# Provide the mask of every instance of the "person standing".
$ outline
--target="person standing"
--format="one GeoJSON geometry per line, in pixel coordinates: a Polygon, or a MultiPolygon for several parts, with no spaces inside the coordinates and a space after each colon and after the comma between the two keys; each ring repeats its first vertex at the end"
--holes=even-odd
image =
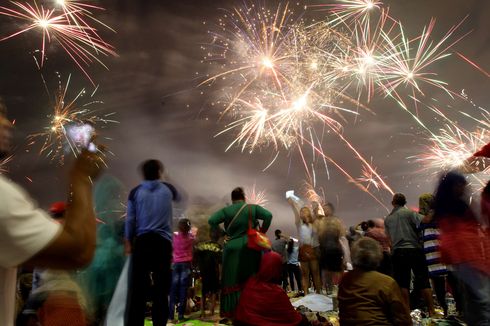
{"type": "Polygon", "coordinates": [[[394,271],[394,277],[401,289],[405,303],[410,308],[409,297],[409,293],[412,271],[414,275],[414,288],[420,290],[425,301],[428,306],[430,316],[434,316],[435,314],[432,292],[429,281],[428,271],[423,250],[419,242],[418,228],[422,219],[421,215],[412,211],[406,207],[406,199],[404,195],[400,193],[395,193],[392,200],[393,210],[385,219],[385,230],[392,243],[393,253],[392,259],[394,271]]]}
{"type": "Polygon", "coordinates": [[[247,232],[250,226],[255,229],[258,225],[258,219],[263,221],[260,229],[263,233],[267,232],[272,220],[272,214],[264,208],[258,205],[250,205],[246,203],[245,193],[242,187],[237,187],[231,193],[232,205],[226,207],[214,213],[210,218],[208,222],[212,230],[218,229],[220,224],[224,223],[227,242],[224,244],[222,276],[222,289],[220,305],[221,311],[221,316],[233,320],[235,317],[235,311],[238,304],[241,292],[247,280],[258,271],[261,259],[261,252],[248,248],[247,243],[247,232]]]}
{"type": "Polygon", "coordinates": [[[175,307],[176,303],[178,303],[178,320],[183,321],[187,303],[187,294],[191,279],[193,252],[193,245],[195,238],[194,232],[191,232],[191,224],[188,218],[179,219],[178,227],[178,231],[174,233],[173,242],[173,250],[172,279],[170,294],[170,302],[169,307],[170,319],[174,321],[175,307]]]}
{"type": "Polygon", "coordinates": [[[284,290],[287,290],[288,283],[287,278],[288,273],[287,272],[287,253],[286,249],[287,243],[288,242],[287,238],[282,235],[282,231],[278,229],[276,230],[275,231],[275,238],[272,242],[272,251],[276,252],[277,253],[281,256],[283,260],[282,271],[282,286],[284,290]]]}
{"type": "Polygon", "coordinates": [[[313,280],[313,282],[316,293],[321,293],[321,280],[319,264],[320,250],[318,235],[314,226],[312,213],[309,207],[303,207],[299,209],[294,199],[290,197],[288,201],[293,210],[295,219],[295,224],[297,228],[300,246],[299,249],[299,257],[302,273],[302,278],[303,291],[307,295],[310,283],[310,275],[313,280]]]}
{"type": "Polygon", "coordinates": [[[299,251],[299,241],[294,238],[290,238],[288,242],[287,249],[288,256],[287,267],[289,279],[290,286],[293,293],[295,290],[294,280],[296,280],[297,287],[298,291],[297,296],[304,296],[302,284],[302,277],[300,265],[298,257],[299,251]]]}
{"type": "Polygon", "coordinates": [[[197,263],[202,282],[201,316],[201,318],[205,318],[205,316],[207,297],[209,294],[210,300],[210,317],[214,316],[216,303],[220,288],[220,274],[223,251],[222,246],[218,243],[221,233],[219,230],[214,230],[210,232],[210,241],[200,242],[195,247],[194,254],[195,260],[197,263]]]}
{"type": "MultiPolygon", "coordinates": [[[[345,231],[340,219],[334,215],[335,212],[333,204],[327,203],[322,207],[325,215],[319,217],[315,222],[315,227],[318,235],[320,246],[320,258],[319,262],[322,275],[322,280],[328,294],[332,294],[337,279],[338,281],[342,273],[345,269],[348,261],[350,264],[350,248],[344,248],[344,247],[340,239],[345,236],[345,231]]],[[[346,247],[348,247],[347,240],[345,237],[346,247]]]]}
{"type": "Polygon", "coordinates": [[[169,311],[168,300],[171,272],[172,246],[172,201],[179,201],[180,197],[174,186],[161,180],[164,169],[163,165],[160,161],[152,159],[144,162],[141,167],[144,181],[130,192],[127,207],[127,216],[125,226],[125,234],[126,254],[132,254],[132,260],[129,275],[129,280],[126,315],[126,325],[137,326],[143,325],[146,305],[146,299],[150,292],[150,273],[154,288],[153,295],[152,317],[153,325],[158,326],[166,325],[169,311]]]}
{"type": "Polygon", "coordinates": [[[442,176],[435,193],[434,204],[434,219],[438,225],[440,230],[439,242],[442,262],[450,266],[453,274],[456,278],[463,298],[464,321],[470,326],[490,325],[490,238],[482,233],[481,226],[468,203],[467,182],[464,176],[457,172],[448,172],[442,176]]]}
{"type": "MultiPolygon", "coordinates": [[[[69,175],[70,195],[65,216],[65,222],[63,226],[52,219],[49,214],[38,208],[24,190],[4,176],[0,175],[0,312],[0,326],[14,326],[15,294],[17,271],[17,266],[22,265],[61,269],[71,269],[83,267],[91,261],[95,250],[96,242],[96,223],[92,200],[92,190],[93,180],[100,174],[103,165],[100,155],[84,150],[78,157],[69,175]]],[[[0,98],[0,159],[7,157],[11,149],[12,125],[6,116],[6,108],[0,98]]]]}

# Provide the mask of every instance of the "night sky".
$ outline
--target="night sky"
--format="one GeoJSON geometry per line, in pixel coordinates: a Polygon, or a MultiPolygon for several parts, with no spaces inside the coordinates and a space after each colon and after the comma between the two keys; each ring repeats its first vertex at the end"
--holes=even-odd
{"type": "MultiPolygon", "coordinates": [[[[271,160],[271,149],[263,149],[251,155],[236,149],[224,152],[233,137],[230,133],[214,138],[226,122],[218,121],[219,112],[210,106],[213,93],[195,88],[208,66],[201,63],[203,55],[200,45],[210,41],[207,31],[223,13],[219,9],[241,5],[242,1],[189,1],[110,0],[96,2],[108,10],[96,16],[118,32],[102,31],[103,38],[116,47],[119,57],[104,58],[109,70],[93,64],[88,71],[99,86],[96,98],[103,101],[103,113],[117,112],[114,118],[121,122],[99,130],[100,138],[112,138],[103,141],[116,156],[108,156],[108,173],[120,179],[129,190],[139,182],[138,164],[149,157],[163,160],[169,175],[191,195],[191,202],[196,200],[214,202],[227,198],[232,188],[239,185],[247,187],[255,183],[258,189],[267,191],[268,206],[275,216],[272,228],[280,227],[292,232],[292,215],[284,198],[285,191],[291,189],[300,190],[305,175],[297,152],[283,153],[271,168],[262,172],[271,160]]],[[[37,154],[38,147],[28,148],[25,136],[40,131],[46,124],[51,99],[47,94],[30,52],[39,45],[35,32],[0,43],[0,94],[8,105],[10,118],[16,120],[15,140],[16,156],[10,167],[10,176],[24,187],[45,207],[52,201],[64,199],[66,169],[37,154]]],[[[406,193],[410,206],[416,206],[418,193],[433,192],[437,171],[423,171],[422,167],[407,158],[421,153],[427,143],[421,129],[392,101],[378,96],[368,104],[375,114],[363,114],[357,121],[346,124],[344,134],[368,160],[372,159],[379,172],[394,190],[406,193]]],[[[409,33],[418,34],[431,17],[438,18],[434,36],[439,38],[452,26],[469,16],[456,35],[472,32],[454,48],[472,59],[488,71],[490,67],[490,0],[393,0],[384,2],[390,6],[390,15],[401,20],[409,33]]],[[[384,216],[387,211],[345,179],[334,167],[329,166],[330,180],[320,165],[317,169],[317,182],[325,191],[327,199],[337,205],[337,214],[349,225],[366,219],[384,216]]],[[[479,105],[488,108],[490,84],[488,78],[454,55],[435,66],[439,79],[447,80],[451,89],[458,93],[463,89],[479,105]]],[[[56,46],[51,46],[42,73],[50,90],[56,89],[58,82],[57,71],[63,81],[71,74],[71,97],[84,86],[90,94],[93,87],[56,46]]],[[[324,149],[355,176],[359,176],[361,166],[337,139],[328,137],[324,149]]],[[[458,117],[450,110],[475,110],[471,105],[450,98],[441,91],[429,87],[425,97],[437,99],[448,115],[458,117]]],[[[11,31],[13,22],[5,17],[0,17],[0,31],[11,31]]],[[[421,116],[435,131],[438,127],[437,122],[421,111],[421,116]]],[[[385,191],[373,191],[389,206],[391,196],[385,191]]],[[[307,14],[320,18],[322,13],[313,11],[307,14]]],[[[471,130],[472,126],[467,119],[462,124],[471,130]]],[[[322,1],[308,1],[301,4],[318,4],[322,1]]],[[[267,5],[277,1],[266,0],[267,5]]]]}

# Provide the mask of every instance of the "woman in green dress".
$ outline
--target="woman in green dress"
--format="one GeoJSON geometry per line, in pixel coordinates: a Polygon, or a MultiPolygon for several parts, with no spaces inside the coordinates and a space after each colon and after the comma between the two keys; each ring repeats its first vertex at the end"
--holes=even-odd
{"type": "Polygon", "coordinates": [[[226,238],[223,254],[222,282],[222,288],[220,304],[222,316],[232,319],[234,318],[235,309],[238,304],[241,291],[247,279],[258,272],[262,253],[248,248],[247,245],[247,231],[249,227],[249,215],[251,216],[252,224],[254,228],[258,226],[258,220],[262,220],[261,232],[266,233],[271,223],[272,215],[269,211],[258,205],[248,205],[245,200],[244,190],[241,188],[236,188],[231,192],[232,205],[226,207],[213,214],[209,220],[210,228],[219,228],[219,224],[224,223],[226,238]]]}

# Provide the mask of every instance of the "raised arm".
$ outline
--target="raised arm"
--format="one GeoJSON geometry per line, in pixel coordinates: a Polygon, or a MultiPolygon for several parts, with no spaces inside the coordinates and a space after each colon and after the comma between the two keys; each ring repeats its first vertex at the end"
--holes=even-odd
{"type": "Polygon", "coordinates": [[[289,198],[287,200],[290,205],[292,209],[294,214],[294,218],[295,224],[297,227],[299,226],[301,221],[300,218],[300,210],[296,201],[293,200],[295,199],[289,198]]]}
{"type": "Polygon", "coordinates": [[[84,151],[78,158],[70,175],[71,197],[65,216],[65,223],[62,231],[54,241],[25,263],[31,266],[58,268],[77,268],[85,266],[91,262],[95,250],[96,242],[96,222],[92,199],[92,181],[100,172],[103,165],[100,155],[84,151]]]}
{"type": "Polygon", "coordinates": [[[263,221],[261,227],[261,232],[266,233],[270,226],[272,221],[272,213],[267,210],[264,208],[258,205],[256,205],[256,218],[263,221]]]}

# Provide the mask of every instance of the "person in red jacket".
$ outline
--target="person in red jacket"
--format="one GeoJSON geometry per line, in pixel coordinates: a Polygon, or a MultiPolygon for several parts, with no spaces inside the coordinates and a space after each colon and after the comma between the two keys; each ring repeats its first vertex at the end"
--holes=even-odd
{"type": "Polygon", "coordinates": [[[439,237],[442,262],[450,265],[461,289],[464,299],[463,304],[465,322],[470,326],[477,325],[490,325],[490,238],[484,235],[476,215],[469,205],[468,184],[465,177],[458,172],[452,171],[442,175],[435,193],[434,206],[434,219],[438,224],[441,232],[439,237]]]}
{"type": "Polygon", "coordinates": [[[240,298],[236,313],[235,325],[242,326],[295,326],[302,325],[305,321],[300,313],[295,310],[290,301],[286,293],[280,286],[282,278],[282,257],[278,254],[274,252],[270,252],[263,255],[259,271],[256,275],[250,278],[246,284],[240,298]]]}

